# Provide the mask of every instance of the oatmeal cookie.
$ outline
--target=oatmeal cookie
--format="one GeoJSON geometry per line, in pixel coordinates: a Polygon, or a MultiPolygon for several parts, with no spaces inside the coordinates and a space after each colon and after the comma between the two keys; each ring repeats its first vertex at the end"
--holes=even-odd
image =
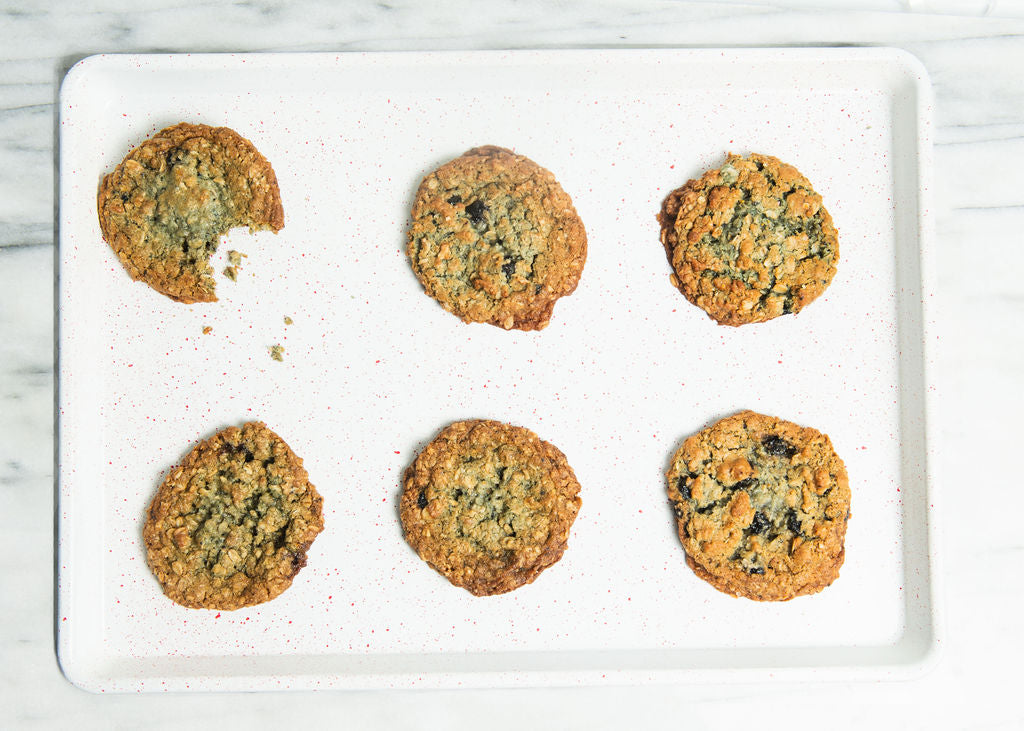
{"type": "Polygon", "coordinates": [[[672,192],[665,200],[658,218],[661,225],[661,238],[674,273],[670,280],[687,298],[720,324],[733,326],[766,321],[785,314],[796,313],[824,292],[834,277],[839,256],[837,232],[819,194],[795,168],[767,155],[752,154],[747,158],[731,154],[724,165],[672,192]]]}
{"type": "Polygon", "coordinates": [[[97,202],[101,233],[133,279],[144,281],[159,292],[181,303],[209,302],[217,300],[209,259],[221,239],[233,227],[248,226],[250,230],[280,230],[284,225],[284,216],[277,180],[270,163],[245,139],[229,128],[183,123],[164,129],[131,151],[115,170],[102,179],[97,202]]]}
{"type": "Polygon", "coordinates": [[[674,456],[667,477],[669,498],[677,519],[679,536],[687,554],[687,562],[698,576],[725,593],[763,601],[780,601],[820,591],[836,579],[844,559],[844,543],[851,497],[845,466],[834,450],[827,434],[748,410],[726,418],[686,439],[674,456]]]}
{"type": "Polygon", "coordinates": [[[281,438],[260,422],[249,422],[240,427],[229,427],[195,446],[181,465],[171,469],[147,510],[143,533],[148,563],[169,598],[185,607],[230,610],[270,601],[288,588],[307,560],[307,551],[323,527],[322,498],[311,483],[300,459],[281,438]]]}
{"type": "Polygon", "coordinates": [[[526,158],[498,146],[476,147],[425,177],[416,195],[408,238],[408,254],[413,271],[429,295],[465,322],[485,322],[507,329],[538,330],[547,326],[556,300],[575,291],[588,253],[586,233],[570,199],[550,172],[526,158]]]}
{"type": "Polygon", "coordinates": [[[580,486],[563,453],[527,429],[494,421],[477,420],[452,423],[424,448],[405,473],[399,511],[406,538],[422,559],[455,584],[478,596],[503,594],[535,580],[540,573],[558,561],[565,551],[571,527],[580,508],[580,486]]]}

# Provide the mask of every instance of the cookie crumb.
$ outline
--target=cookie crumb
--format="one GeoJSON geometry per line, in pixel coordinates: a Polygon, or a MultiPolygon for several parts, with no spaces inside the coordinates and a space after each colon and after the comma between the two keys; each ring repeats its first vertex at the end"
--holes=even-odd
{"type": "Polygon", "coordinates": [[[238,273],[242,263],[242,258],[248,256],[235,250],[228,250],[227,255],[229,264],[223,271],[224,276],[225,276],[232,281],[237,281],[238,273]]]}
{"type": "Polygon", "coordinates": [[[202,329],[202,333],[205,334],[209,334],[213,331],[211,326],[204,326],[202,329]]]}
{"type": "Polygon", "coordinates": [[[286,326],[294,324],[293,323],[293,319],[292,318],[288,316],[284,316],[283,321],[284,319],[284,323],[286,326]]]}
{"type": "Polygon", "coordinates": [[[285,349],[279,344],[275,344],[269,348],[270,356],[272,359],[281,362],[284,360],[284,355],[285,349]]]}

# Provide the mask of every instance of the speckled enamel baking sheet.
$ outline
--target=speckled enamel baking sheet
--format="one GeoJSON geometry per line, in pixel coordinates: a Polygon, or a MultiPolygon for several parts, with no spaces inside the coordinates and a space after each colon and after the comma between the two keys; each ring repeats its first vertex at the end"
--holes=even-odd
{"type": "Polygon", "coordinates": [[[774,49],[770,50],[614,51],[91,57],[73,68],[62,88],[61,149],[58,609],[56,620],[61,665],[71,681],[95,691],[460,686],[704,680],[726,676],[901,677],[927,664],[939,642],[930,522],[927,244],[930,92],[922,67],[904,53],[882,49],[774,49]],[[818,595],[775,604],[731,598],[696,578],[686,566],[662,480],[669,458],[683,437],[743,407],[769,413],[828,432],[848,468],[853,494],[846,559],[839,581],[818,595]],[[407,212],[420,177],[444,161],[482,143],[509,146],[553,171],[573,199],[589,234],[589,257],[577,292],[557,304],[549,328],[536,334],[461,323],[422,292],[404,256],[407,212]],[[140,534],[144,510],[165,473],[201,438],[248,419],[263,419],[301,455],[324,500],[326,526],[291,589],[270,603],[232,612],[187,610],[166,599],[146,565],[140,534]],[[475,598],[425,566],[403,540],[397,514],[400,473],[441,427],[460,418],[495,418],[529,427],[565,452],[581,483],[583,504],[564,558],[532,584],[499,597],[475,598]],[[717,326],[672,288],[655,216],[666,193],[723,160],[727,151],[770,153],[799,167],[822,195],[840,231],[841,262],[830,290],[797,316],[736,329],[717,326]],[[276,168],[287,224],[279,234],[232,231],[213,260],[219,273],[231,248],[246,254],[237,283],[218,275],[218,303],[183,306],[130,279],[99,235],[95,203],[97,185],[133,145],[178,120],[229,126],[252,141],[276,168]],[[286,348],[283,363],[268,356],[274,343],[286,348]]]}

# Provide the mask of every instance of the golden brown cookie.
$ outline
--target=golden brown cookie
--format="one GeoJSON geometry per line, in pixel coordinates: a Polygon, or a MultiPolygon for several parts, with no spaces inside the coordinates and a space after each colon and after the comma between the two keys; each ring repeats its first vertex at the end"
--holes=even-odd
{"type": "Polygon", "coordinates": [[[661,238],[674,273],[670,279],[688,299],[720,324],[735,326],[764,321],[786,314],[796,313],[824,292],[832,281],[839,258],[838,234],[819,194],[795,168],[767,155],[752,154],[747,158],[731,154],[724,165],[672,192],[665,200],[658,218],[661,225],[661,238]]]}
{"type": "Polygon", "coordinates": [[[217,301],[209,259],[223,235],[233,228],[246,225],[251,230],[280,230],[285,223],[277,180],[271,165],[250,142],[229,128],[183,123],[164,129],[132,151],[100,184],[97,203],[101,232],[133,279],[142,281],[176,301],[187,303],[217,301]]]}
{"type": "Polygon", "coordinates": [[[270,601],[288,588],[307,560],[307,551],[323,528],[322,499],[309,480],[302,461],[281,438],[260,422],[249,422],[240,427],[229,427],[195,446],[180,466],[173,468],[159,488],[147,512],[143,532],[149,564],[168,597],[185,607],[230,610],[270,601]]]}
{"type": "Polygon", "coordinates": [[[429,295],[465,322],[485,322],[507,329],[538,330],[547,326],[556,300],[574,292],[586,261],[587,243],[586,231],[571,201],[550,172],[525,157],[499,147],[487,146],[474,148],[425,177],[418,190],[412,212],[408,253],[413,271],[429,295]]]}
{"type": "Polygon", "coordinates": [[[844,543],[851,497],[846,469],[827,436],[813,429],[747,410],[726,418],[688,438],[674,455],[667,477],[669,498],[677,518],[679,535],[687,555],[687,562],[698,576],[725,593],[765,601],[779,601],[818,592],[834,582],[844,559],[844,543]]]}
{"type": "Polygon", "coordinates": [[[494,421],[477,420],[452,423],[424,448],[405,472],[399,510],[406,538],[422,559],[452,582],[478,596],[506,593],[530,582],[564,555],[571,527],[580,508],[580,486],[563,453],[527,429],[494,421]]]}

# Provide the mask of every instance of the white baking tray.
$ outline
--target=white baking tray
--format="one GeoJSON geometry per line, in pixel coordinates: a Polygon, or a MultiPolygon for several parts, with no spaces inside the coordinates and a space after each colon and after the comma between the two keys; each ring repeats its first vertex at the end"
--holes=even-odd
{"type": "Polygon", "coordinates": [[[904,52],[884,49],[769,49],[261,55],[96,56],[75,65],[62,85],[60,166],[58,651],[68,679],[92,691],[236,690],[676,682],[738,678],[895,678],[928,668],[940,643],[933,530],[929,300],[931,90],[923,67],[904,52]],[[827,431],[849,469],[853,498],[845,564],[838,581],[820,594],[781,604],[726,597],[687,569],[665,494],[663,472],[681,439],[719,418],[748,407],[827,431]],[[589,258],[576,294],[557,303],[550,327],[536,334],[461,323],[422,292],[404,256],[407,214],[420,177],[441,163],[481,143],[510,147],[552,170],[572,197],[589,233],[589,258]],[[143,513],[161,479],[199,438],[249,419],[265,420],[300,454],[324,499],[326,526],[292,588],[271,603],[232,612],[187,610],[166,599],[146,565],[140,536],[143,513]],[[443,425],[461,418],[496,418],[529,427],[565,452],[582,485],[582,505],[565,557],[534,583],[505,596],[477,599],[429,569],[404,542],[397,514],[400,474],[416,453],[443,425]],[[797,166],[820,191],[841,233],[839,273],[825,295],[798,315],[737,329],[717,326],[672,287],[655,216],[666,193],[723,160],[728,151],[769,153],[797,166]],[[100,237],[95,204],[97,185],[133,145],[178,120],[230,126],[255,143],[277,170],[287,222],[281,234],[232,232],[220,246],[218,272],[229,248],[247,253],[238,283],[219,277],[219,303],[183,306],[130,279],[100,237]],[[284,363],[271,360],[266,349],[277,342],[287,349],[284,363]]]}

